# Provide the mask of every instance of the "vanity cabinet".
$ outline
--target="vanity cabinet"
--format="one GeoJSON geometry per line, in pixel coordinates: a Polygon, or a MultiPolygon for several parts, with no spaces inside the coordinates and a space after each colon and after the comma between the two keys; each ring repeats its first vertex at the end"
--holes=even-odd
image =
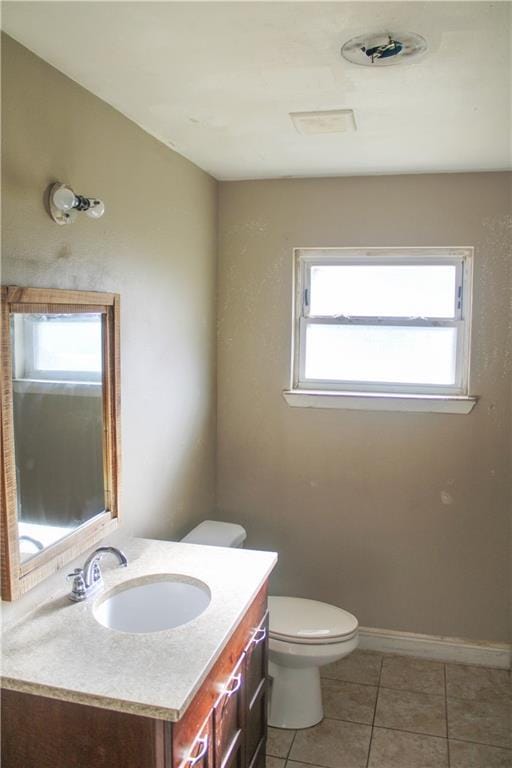
{"type": "Polygon", "coordinates": [[[121,711],[103,709],[79,703],[8,690],[2,691],[2,768],[264,768],[266,731],[268,628],[267,589],[265,585],[250,606],[220,654],[212,669],[180,719],[173,722],[121,711]]]}
{"type": "Polygon", "coordinates": [[[187,710],[183,718],[174,724],[172,730],[172,768],[258,768],[264,766],[266,731],[268,628],[267,596],[265,587],[255,600],[216,663],[211,673],[187,710]],[[209,735],[207,741],[212,749],[205,748],[205,735],[209,735]]]}

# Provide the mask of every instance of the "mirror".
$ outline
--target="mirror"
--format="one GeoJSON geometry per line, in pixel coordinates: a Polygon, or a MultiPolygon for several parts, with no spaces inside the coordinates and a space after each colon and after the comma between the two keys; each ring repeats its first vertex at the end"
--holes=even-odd
{"type": "Polygon", "coordinates": [[[20,559],[25,562],[105,509],[103,466],[102,332],[101,313],[56,314],[11,313],[11,337],[13,368],[13,410],[17,497],[16,502],[20,559]]]}
{"type": "Polygon", "coordinates": [[[3,576],[3,599],[14,599],[65,562],[107,534],[117,521],[119,375],[118,323],[119,299],[115,294],[12,288],[2,288],[2,439],[5,515],[2,521],[2,550],[10,571],[3,576]]]}

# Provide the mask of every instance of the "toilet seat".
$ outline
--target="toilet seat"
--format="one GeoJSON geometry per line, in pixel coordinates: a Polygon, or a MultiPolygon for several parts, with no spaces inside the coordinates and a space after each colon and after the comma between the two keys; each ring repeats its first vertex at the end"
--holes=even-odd
{"type": "Polygon", "coordinates": [[[269,600],[270,621],[269,636],[276,640],[288,643],[319,646],[339,643],[344,641],[348,641],[356,635],[358,630],[358,621],[352,614],[340,608],[318,601],[300,598],[271,596],[269,600]]]}

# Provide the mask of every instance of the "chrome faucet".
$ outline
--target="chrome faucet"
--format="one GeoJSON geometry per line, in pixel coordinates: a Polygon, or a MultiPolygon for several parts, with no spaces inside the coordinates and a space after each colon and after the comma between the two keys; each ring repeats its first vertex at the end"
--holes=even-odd
{"type": "Polygon", "coordinates": [[[103,586],[103,580],[100,565],[100,559],[106,554],[114,554],[117,558],[120,566],[125,567],[129,564],[124,552],[112,546],[101,546],[91,553],[85,562],[83,568],[77,568],[67,576],[67,580],[73,579],[72,589],[68,596],[71,601],[83,601],[99,591],[103,586]]]}

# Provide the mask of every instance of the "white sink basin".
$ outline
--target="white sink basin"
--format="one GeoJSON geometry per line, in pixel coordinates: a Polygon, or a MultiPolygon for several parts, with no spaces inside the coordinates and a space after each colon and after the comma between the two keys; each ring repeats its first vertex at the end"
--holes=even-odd
{"type": "Polygon", "coordinates": [[[207,585],[201,581],[183,576],[163,575],[148,579],[125,582],[118,588],[102,596],[93,608],[93,615],[99,623],[108,628],[129,633],[148,633],[171,629],[189,622],[204,612],[211,600],[211,594],[207,585]]]}

